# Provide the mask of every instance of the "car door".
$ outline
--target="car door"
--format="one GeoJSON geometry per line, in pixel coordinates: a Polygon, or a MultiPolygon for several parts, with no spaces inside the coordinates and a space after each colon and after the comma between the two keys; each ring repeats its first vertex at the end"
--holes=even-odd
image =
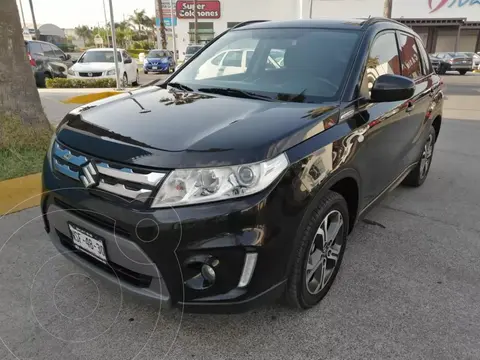
{"type": "Polygon", "coordinates": [[[122,55],[125,67],[125,71],[127,72],[127,77],[128,75],[129,82],[131,82],[135,81],[136,77],[136,70],[137,64],[135,60],[124,50],[123,49],[122,54],[122,55]],[[127,60],[127,63],[125,63],[125,60],[127,60]]]}
{"type": "Polygon", "coordinates": [[[70,68],[73,64],[71,58],[71,57],[64,53],[61,49],[56,46],[52,44],[53,45],[51,45],[54,51],[56,58],[65,65],[66,69],[70,68]]]}
{"type": "Polygon", "coordinates": [[[370,103],[370,90],[378,77],[385,74],[401,75],[398,47],[394,30],[380,32],[370,44],[366,67],[360,91],[360,99],[358,112],[363,119],[365,124],[360,135],[365,143],[363,150],[365,159],[369,160],[362,167],[363,198],[364,204],[369,204],[391,184],[402,170],[400,153],[404,146],[399,135],[404,129],[403,119],[405,115],[405,101],[370,103]]]}
{"type": "Polygon", "coordinates": [[[433,100],[433,72],[428,61],[428,69],[426,64],[422,64],[424,55],[420,52],[420,47],[424,48],[419,39],[410,34],[402,32],[397,32],[397,37],[401,55],[400,58],[402,71],[402,75],[414,80],[416,86],[414,96],[407,103],[405,116],[403,121],[402,131],[398,134],[402,142],[401,161],[403,168],[418,160],[422,148],[424,143],[424,138],[428,132],[427,126],[429,126],[427,112],[433,100]]]}
{"type": "Polygon", "coordinates": [[[54,77],[58,77],[63,75],[63,71],[64,67],[62,62],[57,59],[54,51],[51,45],[50,44],[41,42],[40,44],[44,55],[46,71],[50,72],[53,78],[54,77]]]}

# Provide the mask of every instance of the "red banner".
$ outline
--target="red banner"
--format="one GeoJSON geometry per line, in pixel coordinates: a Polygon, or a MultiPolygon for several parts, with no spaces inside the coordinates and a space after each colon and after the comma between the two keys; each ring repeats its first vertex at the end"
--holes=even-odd
{"type": "MultiPolygon", "coordinates": [[[[220,1],[202,1],[198,0],[197,3],[197,19],[216,19],[220,18],[221,14],[220,5],[220,1]]],[[[183,1],[179,0],[176,4],[176,9],[177,17],[181,19],[194,19],[194,5],[193,1],[183,1]]]]}

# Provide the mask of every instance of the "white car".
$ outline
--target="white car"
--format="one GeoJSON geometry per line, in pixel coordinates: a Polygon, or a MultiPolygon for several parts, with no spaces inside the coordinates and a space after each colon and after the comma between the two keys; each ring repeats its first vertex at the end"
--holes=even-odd
{"type": "MultiPolygon", "coordinates": [[[[109,78],[116,79],[114,59],[114,53],[112,48],[98,48],[85,51],[74,65],[67,70],[67,78],[72,79],[98,79],[109,78]]],[[[117,49],[118,63],[120,71],[120,77],[123,86],[127,86],[130,84],[137,85],[139,75],[137,62],[123,49],[117,49]]]]}
{"type": "MultiPolygon", "coordinates": [[[[247,49],[228,49],[230,50],[225,50],[217,54],[200,67],[197,74],[196,79],[202,79],[244,73],[253,54],[253,50],[247,49]]],[[[283,67],[283,55],[284,51],[279,55],[277,52],[281,50],[272,50],[267,60],[267,66],[277,69],[283,67]]]]}

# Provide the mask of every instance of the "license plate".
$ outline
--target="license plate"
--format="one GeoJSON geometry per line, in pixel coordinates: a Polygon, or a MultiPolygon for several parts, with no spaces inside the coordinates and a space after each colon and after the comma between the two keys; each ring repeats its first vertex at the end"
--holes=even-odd
{"type": "Polygon", "coordinates": [[[68,224],[71,233],[75,248],[76,248],[84,252],[102,262],[107,264],[107,259],[103,239],[100,238],[72,224],[68,224]]]}
{"type": "Polygon", "coordinates": [[[159,68],[156,66],[152,66],[153,71],[154,70],[157,70],[159,68]]]}

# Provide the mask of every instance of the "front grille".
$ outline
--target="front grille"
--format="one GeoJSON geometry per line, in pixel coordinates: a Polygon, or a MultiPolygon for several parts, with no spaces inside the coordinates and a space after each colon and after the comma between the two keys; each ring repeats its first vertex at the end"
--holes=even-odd
{"type": "Polygon", "coordinates": [[[64,210],[77,216],[85,221],[93,223],[101,228],[114,234],[122,236],[126,238],[130,238],[130,232],[117,225],[113,219],[98,212],[84,210],[75,208],[69,205],[55,196],[54,200],[55,204],[64,210]]]}
{"type": "Polygon", "coordinates": [[[98,159],[90,158],[55,142],[53,146],[52,155],[53,166],[55,171],[74,180],[82,182],[86,188],[95,188],[124,198],[146,202],[151,196],[166,174],[163,172],[153,172],[143,169],[132,168],[98,159]]]}
{"type": "Polygon", "coordinates": [[[107,265],[99,261],[85,253],[81,251],[76,249],[71,238],[62,233],[57,230],[57,234],[59,237],[62,244],[66,247],[73,251],[79,256],[85,260],[101,268],[105,271],[134,286],[142,288],[147,288],[151,285],[152,278],[151,276],[138,273],[121,266],[110,261],[107,265]]]}
{"type": "Polygon", "coordinates": [[[81,72],[78,74],[82,77],[97,77],[102,76],[102,72],[81,72]]]}

